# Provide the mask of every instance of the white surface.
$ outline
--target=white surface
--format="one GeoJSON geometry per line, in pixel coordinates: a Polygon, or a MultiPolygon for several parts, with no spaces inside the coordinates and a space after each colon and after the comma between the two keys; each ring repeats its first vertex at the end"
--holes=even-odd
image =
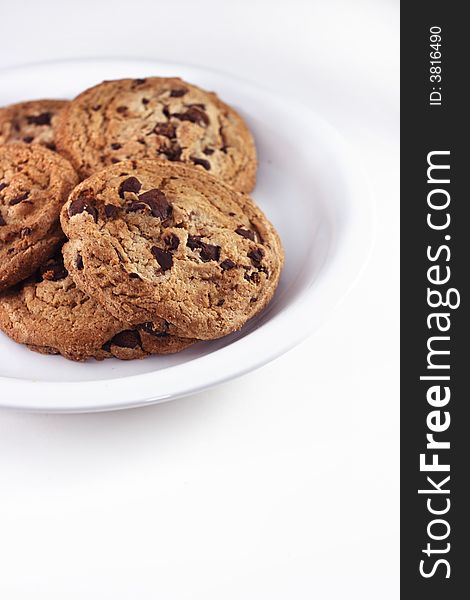
{"type": "Polygon", "coordinates": [[[4,336],[0,336],[0,385],[3,391],[0,406],[37,411],[64,412],[82,412],[136,406],[168,400],[202,390],[250,371],[285,353],[323,323],[357,278],[371,249],[375,223],[374,211],[365,177],[352,152],[336,132],[308,108],[254,86],[212,71],[149,61],[102,60],[48,62],[26,67],[0,70],[0,105],[35,97],[72,98],[81,91],[105,79],[146,76],[157,73],[163,76],[178,75],[209,90],[215,89],[231,105],[241,107],[256,139],[259,156],[259,166],[255,199],[279,231],[285,250],[286,260],[278,290],[268,308],[252,320],[239,332],[216,341],[196,344],[184,352],[167,356],[155,356],[143,361],[120,362],[114,359],[100,362],[74,363],[59,356],[53,357],[33,353],[4,336]],[[303,137],[294,146],[291,131],[303,130],[303,137]]]}
{"type": "Polygon", "coordinates": [[[320,331],[289,354],[254,373],[205,393],[158,406],[108,414],[76,416],[31,416],[0,412],[0,598],[15,599],[168,600],[388,599],[398,597],[398,3],[385,1],[211,2],[108,2],[53,3],[52,1],[0,3],[2,28],[0,65],[71,56],[122,55],[147,56],[211,66],[292,95],[313,106],[347,137],[368,173],[375,194],[379,222],[375,251],[359,283],[320,331]]]}

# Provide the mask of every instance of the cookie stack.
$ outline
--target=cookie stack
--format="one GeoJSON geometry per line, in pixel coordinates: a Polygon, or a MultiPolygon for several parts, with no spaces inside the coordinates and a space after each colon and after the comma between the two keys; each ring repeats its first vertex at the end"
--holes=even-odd
{"type": "Polygon", "coordinates": [[[278,284],[284,256],[277,232],[247,193],[254,189],[256,174],[256,153],[252,135],[241,117],[215,95],[176,78],[153,78],[107,81],[82,93],[71,102],[48,100],[22,103],[0,109],[0,328],[14,340],[42,353],[59,354],[74,360],[115,358],[130,359],[180,351],[198,340],[216,339],[237,330],[269,303],[278,284]]]}

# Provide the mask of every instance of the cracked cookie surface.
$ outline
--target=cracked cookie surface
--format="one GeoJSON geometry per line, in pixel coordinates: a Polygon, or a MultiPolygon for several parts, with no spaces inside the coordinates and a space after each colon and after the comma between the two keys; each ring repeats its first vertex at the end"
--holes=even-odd
{"type": "Polygon", "coordinates": [[[69,162],[58,154],[38,145],[28,145],[21,143],[13,143],[0,146],[0,291],[5,289],[30,275],[48,258],[53,254],[63,238],[59,222],[60,211],[69,193],[78,182],[78,177],[69,162]]]}
{"type": "Polygon", "coordinates": [[[55,129],[58,117],[63,108],[68,104],[68,101],[62,100],[53,100],[45,99],[18,103],[0,108],[0,144],[15,142],[31,143],[44,145],[51,150],[56,150],[55,139],[55,129]]]}
{"type": "Polygon", "coordinates": [[[109,165],[128,159],[157,158],[193,164],[228,183],[240,191],[251,191],[255,184],[257,163],[255,145],[249,129],[238,113],[219,99],[214,93],[205,91],[178,78],[164,78],[150,77],[146,79],[127,79],[105,82],[85,91],[71,102],[60,118],[57,133],[57,145],[61,153],[68,158],[83,179],[109,165]]]}
{"type": "Polygon", "coordinates": [[[69,241],[63,249],[66,266],[77,286],[104,305],[117,319],[134,324],[162,318],[170,324],[169,331],[184,337],[207,339],[220,337],[238,329],[268,304],[277,286],[283,263],[283,251],[279,237],[267,218],[247,195],[236,192],[224,183],[193,167],[167,161],[141,160],[120,163],[90,177],[74,189],[61,213],[61,222],[69,241]]]}
{"type": "Polygon", "coordinates": [[[158,328],[152,324],[146,323],[130,328],[116,319],[102,306],[77,288],[64,266],[61,254],[46,262],[32,278],[0,295],[0,328],[11,338],[17,342],[27,345],[30,349],[47,354],[60,354],[72,360],[81,361],[90,358],[102,359],[113,357],[126,360],[145,357],[151,354],[165,354],[177,352],[191,345],[192,341],[171,336],[167,332],[163,320],[158,328]]]}

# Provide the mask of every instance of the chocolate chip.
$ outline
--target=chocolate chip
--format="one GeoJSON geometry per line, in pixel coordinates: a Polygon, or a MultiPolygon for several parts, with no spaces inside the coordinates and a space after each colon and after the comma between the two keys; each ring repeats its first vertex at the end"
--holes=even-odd
{"type": "Polygon", "coordinates": [[[75,263],[74,261],[75,266],[78,270],[82,270],[84,266],[83,259],[81,255],[78,252],[75,258],[75,263]]]}
{"type": "Polygon", "coordinates": [[[20,234],[21,238],[23,238],[31,234],[32,231],[31,228],[27,227],[25,227],[21,229],[20,234]]]}
{"type": "Polygon", "coordinates": [[[208,148],[210,147],[206,147],[203,149],[203,153],[206,155],[212,155],[214,153],[214,149],[208,148]]]}
{"type": "Polygon", "coordinates": [[[173,262],[173,257],[171,252],[161,249],[155,246],[151,248],[152,255],[153,254],[163,271],[171,269],[173,262]]]}
{"type": "Polygon", "coordinates": [[[52,142],[50,143],[45,143],[46,147],[52,151],[57,151],[56,144],[52,142]]]}
{"type": "Polygon", "coordinates": [[[141,85],[145,83],[146,81],[146,79],[144,78],[138,78],[134,80],[134,84],[137,85],[141,85]]]}
{"type": "Polygon", "coordinates": [[[208,244],[201,242],[201,248],[200,257],[203,262],[218,261],[220,257],[220,250],[221,250],[220,246],[208,244]]]}
{"type": "Polygon", "coordinates": [[[23,138],[23,142],[27,143],[31,143],[33,141],[34,137],[32,136],[26,136],[23,138]]]}
{"type": "Polygon", "coordinates": [[[171,139],[175,137],[176,133],[176,128],[172,123],[166,122],[168,123],[157,123],[155,126],[153,131],[157,134],[171,139]]]}
{"type": "Polygon", "coordinates": [[[105,204],[104,207],[105,216],[108,218],[112,218],[115,217],[119,210],[119,209],[120,208],[115,205],[109,204],[105,204]]]}
{"type": "Polygon", "coordinates": [[[146,105],[149,104],[150,100],[146,98],[142,98],[142,104],[146,105]]]}
{"type": "Polygon", "coordinates": [[[166,158],[171,161],[176,161],[180,160],[182,152],[182,149],[176,144],[168,148],[164,148],[160,151],[165,154],[166,158]]]}
{"type": "Polygon", "coordinates": [[[201,236],[195,236],[189,235],[187,241],[186,245],[191,249],[193,250],[200,247],[201,241],[201,236]]]}
{"type": "MultiPolygon", "coordinates": [[[[168,218],[172,212],[172,208],[165,195],[163,192],[157,189],[152,189],[138,196],[138,201],[131,204],[144,203],[149,207],[153,216],[163,220],[168,218]]],[[[140,207],[133,210],[138,210],[140,207]]],[[[130,210],[132,210],[131,205],[130,210]]]]}
{"type": "Polygon", "coordinates": [[[140,275],[139,274],[134,272],[130,272],[129,275],[130,278],[137,279],[141,279],[140,275]]]}
{"type": "Polygon", "coordinates": [[[5,226],[6,224],[6,223],[1,213],[0,214],[0,226],[5,226]]]}
{"type": "Polygon", "coordinates": [[[180,241],[178,236],[172,233],[167,236],[164,239],[165,244],[167,245],[169,250],[172,251],[176,250],[179,246],[180,241]]]}
{"type": "Polygon", "coordinates": [[[131,212],[136,212],[140,210],[144,210],[145,209],[147,205],[143,203],[136,200],[134,201],[133,201],[128,205],[126,209],[128,213],[131,212]]]}
{"type": "Polygon", "coordinates": [[[9,185],[3,182],[0,182],[0,191],[1,191],[7,187],[9,185]]]}
{"type": "Polygon", "coordinates": [[[44,112],[39,115],[35,116],[28,116],[26,117],[27,121],[28,124],[41,125],[50,125],[51,123],[52,113],[48,112],[44,112]]]}
{"type": "Polygon", "coordinates": [[[9,203],[10,206],[16,205],[25,200],[29,197],[29,191],[26,192],[10,200],[9,203]]]}
{"type": "Polygon", "coordinates": [[[217,306],[221,307],[219,306],[221,306],[225,303],[225,299],[221,299],[217,302],[217,306]]]}
{"type": "Polygon", "coordinates": [[[101,104],[97,104],[92,107],[92,110],[95,111],[95,112],[100,110],[102,106],[101,104]]]}
{"type": "Polygon", "coordinates": [[[244,278],[249,281],[251,281],[255,283],[259,283],[260,279],[259,273],[257,272],[252,272],[251,274],[245,273],[244,278]]]}
{"type": "Polygon", "coordinates": [[[196,165],[199,165],[203,167],[207,170],[210,170],[211,166],[209,162],[209,161],[194,156],[190,156],[190,160],[196,165]]]}
{"type": "Polygon", "coordinates": [[[232,212],[227,213],[230,215],[228,216],[235,216],[236,213],[232,212]]]}
{"type": "Polygon", "coordinates": [[[220,266],[224,271],[232,269],[236,267],[236,263],[229,259],[227,259],[220,263],[220,266]]]}
{"type": "Polygon", "coordinates": [[[117,107],[116,111],[121,114],[127,113],[128,109],[128,107],[126,106],[121,106],[117,107]]]}
{"type": "Polygon", "coordinates": [[[70,217],[83,212],[86,212],[92,216],[95,222],[99,221],[98,220],[98,212],[95,206],[93,206],[94,198],[91,190],[85,190],[74,200],[70,204],[68,209],[68,213],[70,217]]]}
{"type": "Polygon", "coordinates": [[[199,108],[195,106],[191,106],[183,113],[176,113],[172,115],[176,118],[183,121],[189,121],[197,124],[201,126],[205,127],[210,123],[209,118],[205,112],[199,108]]]}
{"type": "Polygon", "coordinates": [[[65,267],[61,258],[49,260],[45,265],[40,268],[40,273],[43,280],[53,281],[57,281],[63,279],[68,276],[68,272],[65,267]]]}
{"type": "Polygon", "coordinates": [[[188,91],[187,89],[183,88],[175,88],[170,91],[170,96],[173,97],[181,97],[185,95],[188,91]]]}
{"type": "Polygon", "coordinates": [[[246,255],[251,259],[251,260],[254,266],[260,266],[262,258],[263,258],[264,254],[263,250],[259,248],[256,249],[252,250],[246,255]]]}
{"type": "Polygon", "coordinates": [[[146,332],[146,333],[156,337],[168,337],[169,333],[155,328],[155,324],[151,322],[146,322],[138,325],[136,325],[137,329],[146,332]]]}
{"type": "Polygon", "coordinates": [[[165,105],[162,110],[163,114],[168,118],[170,118],[171,114],[170,116],[169,107],[166,105],[165,105]]]}
{"type": "Polygon", "coordinates": [[[119,190],[119,196],[124,199],[124,192],[130,192],[137,193],[141,190],[142,185],[139,180],[135,177],[130,177],[120,183],[119,190]]]}
{"type": "Polygon", "coordinates": [[[117,150],[123,147],[122,146],[120,143],[112,143],[111,146],[112,150],[117,150]]]}
{"type": "Polygon", "coordinates": [[[124,330],[115,335],[107,344],[125,348],[135,349],[141,347],[141,343],[139,334],[134,330],[124,330]]]}
{"type": "Polygon", "coordinates": [[[111,158],[111,162],[112,164],[116,164],[120,162],[121,162],[121,160],[117,158],[113,157],[111,158]]]}
{"type": "Polygon", "coordinates": [[[208,262],[212,260],[218,261],[220,257],[220,246],[209,244],[201,241],[201,236],[192,236],[188,236],[187,245],[192,250],[196,249],[200,249],[200,257],[203,262],[208,262]]]}
{"type": "Polygon", "coordinates": [[[255,235],[253,231],[248,230],[241,228],[237,228],[235,231],[237,234],[245,238],[255,241],[255,235]]]}

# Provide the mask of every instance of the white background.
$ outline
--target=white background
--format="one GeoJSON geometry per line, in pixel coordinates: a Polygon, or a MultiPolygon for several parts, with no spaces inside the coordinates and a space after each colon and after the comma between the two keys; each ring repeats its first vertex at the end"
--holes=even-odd
{"type": "Polygon", "coordinates": [[[322,330],[287,355],[256,372],[208,392],[155,407],[106,414],[73,416],[38,416],[0,412],[0,599],[92,600],[163,599],[167,600],[398,599],[398,128],[399,1],[373,0],[237,0],[160,0],[106,1],[0,0],[0,67],[38,60],[92,56],[146,57],[214,67],[301,99],[337,127],[355,149],[368,174],[377,205],[378,231],[372,256],[359,282],[322,330]]]}

